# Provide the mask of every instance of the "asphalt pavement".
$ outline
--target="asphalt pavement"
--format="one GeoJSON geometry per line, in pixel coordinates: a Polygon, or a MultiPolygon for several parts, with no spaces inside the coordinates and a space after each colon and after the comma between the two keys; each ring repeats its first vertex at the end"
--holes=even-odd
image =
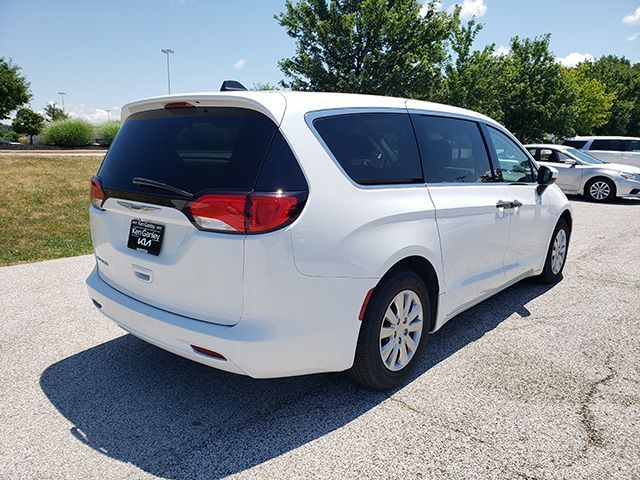
{"type": "Polygon", "coordinates": [[[207,479],[233,475],[244,478],[599,478],[640,479],[640,202],[629,200],[601,206],[573,200],[575,223],[564,280],[552,287],[525,280],[457,317],[429,338],[430,344],[414,378],[407,386],[387,393],[373,392],[355,384],[344,374],[327,374],[275,380],[257,380],[216,371],[153,347],[120,330],[95,310],[84,289],[84,279],[93,266],[93,257],[87,256],[0,268],[0,479],[129,478],[207,479]]]}

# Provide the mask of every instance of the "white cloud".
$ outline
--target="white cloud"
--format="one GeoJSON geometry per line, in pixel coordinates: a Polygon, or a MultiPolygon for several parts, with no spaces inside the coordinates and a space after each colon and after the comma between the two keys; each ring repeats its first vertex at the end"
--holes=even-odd
{"type": "Polygon", "coordinates": [[[636,40],[640,35],[640,33],[636,32],[637,33],[634,33],[625,39],[629,42],[632,42],[636,40]]]}
{"type": "MultiPolygon", "coordinates": [[[[431,9],[431,7],[430,0],[427,0],[427,1],[422,7],[419,13],[419,15],[423,17],[427,15],[427,14],[431,9]]],[[[442,9],[442,2],[440,1],[436,1],[433,6],[434,6],[434,10],[439,11],[442,9]]]]}
{"type": "Polygon", "coordinates": [[[510,49],[507,47],[503,45],[501,45],[495,50],[494,55],[499,57],[506,56],[510,53],[510,49]]]}
{"type": "Polygon", "coordinates": [[[116,120],[120,119],[120,108],[116,106],[111,107],[110,109],[104,108],[105,109],[98,108],[94,109],[88,108],[83,104],[78,107],[65,108],[66,113],[68,113],[70,117],[84,119],[96,124],[102,123],[110,119],[112,120],[116,120]]]}
{"type": "Polygon", "coordinates": [[[594,56],[588,53],[583,53],[573,52],[564,57],[557,57],[556,61],[566,67],[574,67],[580,63],[586,61],[592,61],[596,58],[594,56]]]}
{"type": "Polygon", "coordinates": [[[247,60],[245,59],[239,59],[238,61],[233,64],[233,68],[240,70],[241,70],[246,66],[247,60]]]}
{"type": "Polygon", "coordinates": [[[622,21],[624,24],[631,25],[640,25],[640,7],[638,7],[634,12],[623,17],[622,21]]]}
{"type": "Polygon", "coordinates": [[[463,0],[461,5],[460,16],[461,20],[465,21],[469,20],[474,17],[478,18],[483,17],[486,13],[488,8],[484,0],[463,0]]]}

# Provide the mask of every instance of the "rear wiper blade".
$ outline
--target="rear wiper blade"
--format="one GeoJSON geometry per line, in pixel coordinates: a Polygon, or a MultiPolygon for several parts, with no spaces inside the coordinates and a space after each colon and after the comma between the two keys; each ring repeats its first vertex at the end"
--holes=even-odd
{"type": "Polygon", "coordinates": [[[131,182],[135,185],[143,186],[160,189],[172,192],[177,194],[191,199],[194,195],[189,192],[168,184],[163,182],[158,181],[141,177],[134,177],[131,182]]]}

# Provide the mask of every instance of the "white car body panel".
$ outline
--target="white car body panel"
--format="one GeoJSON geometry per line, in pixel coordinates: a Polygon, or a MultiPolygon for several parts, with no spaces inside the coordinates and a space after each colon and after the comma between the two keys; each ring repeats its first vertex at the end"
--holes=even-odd
{"type": "Polygon", "coordinates": [[[437,316],[430,327],[436,331],[452,316],[527,276],[541,273],[552,233],[560,216],[571,209],[558,186],[550,186],[539,196],[536,184],[512,185],[501,183],[469,184],[423,184],[363,187],[349,179],[309,125],[308,116],[354,110],[401,112],[417,111],[475,119],[505,130],[494,121],[476,113],[442,105],[384,97],[336,94],[233,92],[228,93],[184,94],[158,97],[129,104],[122,109],[123,120],[133,113],[162,108],[166,102],[194,102],[201,106],[230,106],[248,108],[264,113],[276,123],[297,158],[308,184],[309,198],[299,218],[281,230],[257,235],[232,235],[198,231],[180,211],[149,204],[155,211],[131,212],[110,197],[103,212],[91,206],[91,228],[98,266],[87,280],[88,292],[106,316],[136,336],[180,355],[214,367],[259,378],[345,370],[352,366],[361,323],[358,317],[366,295],[395,264],[411,256],[426,259],[436,272],[439,289],[437,316]],[[167,226],[162,255],[155,257],[126,248],[126,232],[131,219],[139,217],[167,226]],[[195,352],[192,344],[223,354],[226,361],[195,352]],[[522,202],[518,209],[504,210],[495,207],[498,200],[522,202]]]}

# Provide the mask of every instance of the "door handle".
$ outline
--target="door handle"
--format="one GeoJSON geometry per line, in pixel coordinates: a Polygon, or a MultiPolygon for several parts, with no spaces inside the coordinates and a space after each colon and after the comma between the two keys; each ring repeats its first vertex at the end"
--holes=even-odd
{"type": "Polygon", "coordinates": [[[511,208],[519,208],[523,206],[523,205],[520,201],[516,200],[515,200],[511,202],[511,208]]]}
{"type": "Polygon", "coordinates": [[[508,209],[512,208],[512,202],[507,202],[500,200],[496,203],[496,208],[501,209],[508,209]]]}

